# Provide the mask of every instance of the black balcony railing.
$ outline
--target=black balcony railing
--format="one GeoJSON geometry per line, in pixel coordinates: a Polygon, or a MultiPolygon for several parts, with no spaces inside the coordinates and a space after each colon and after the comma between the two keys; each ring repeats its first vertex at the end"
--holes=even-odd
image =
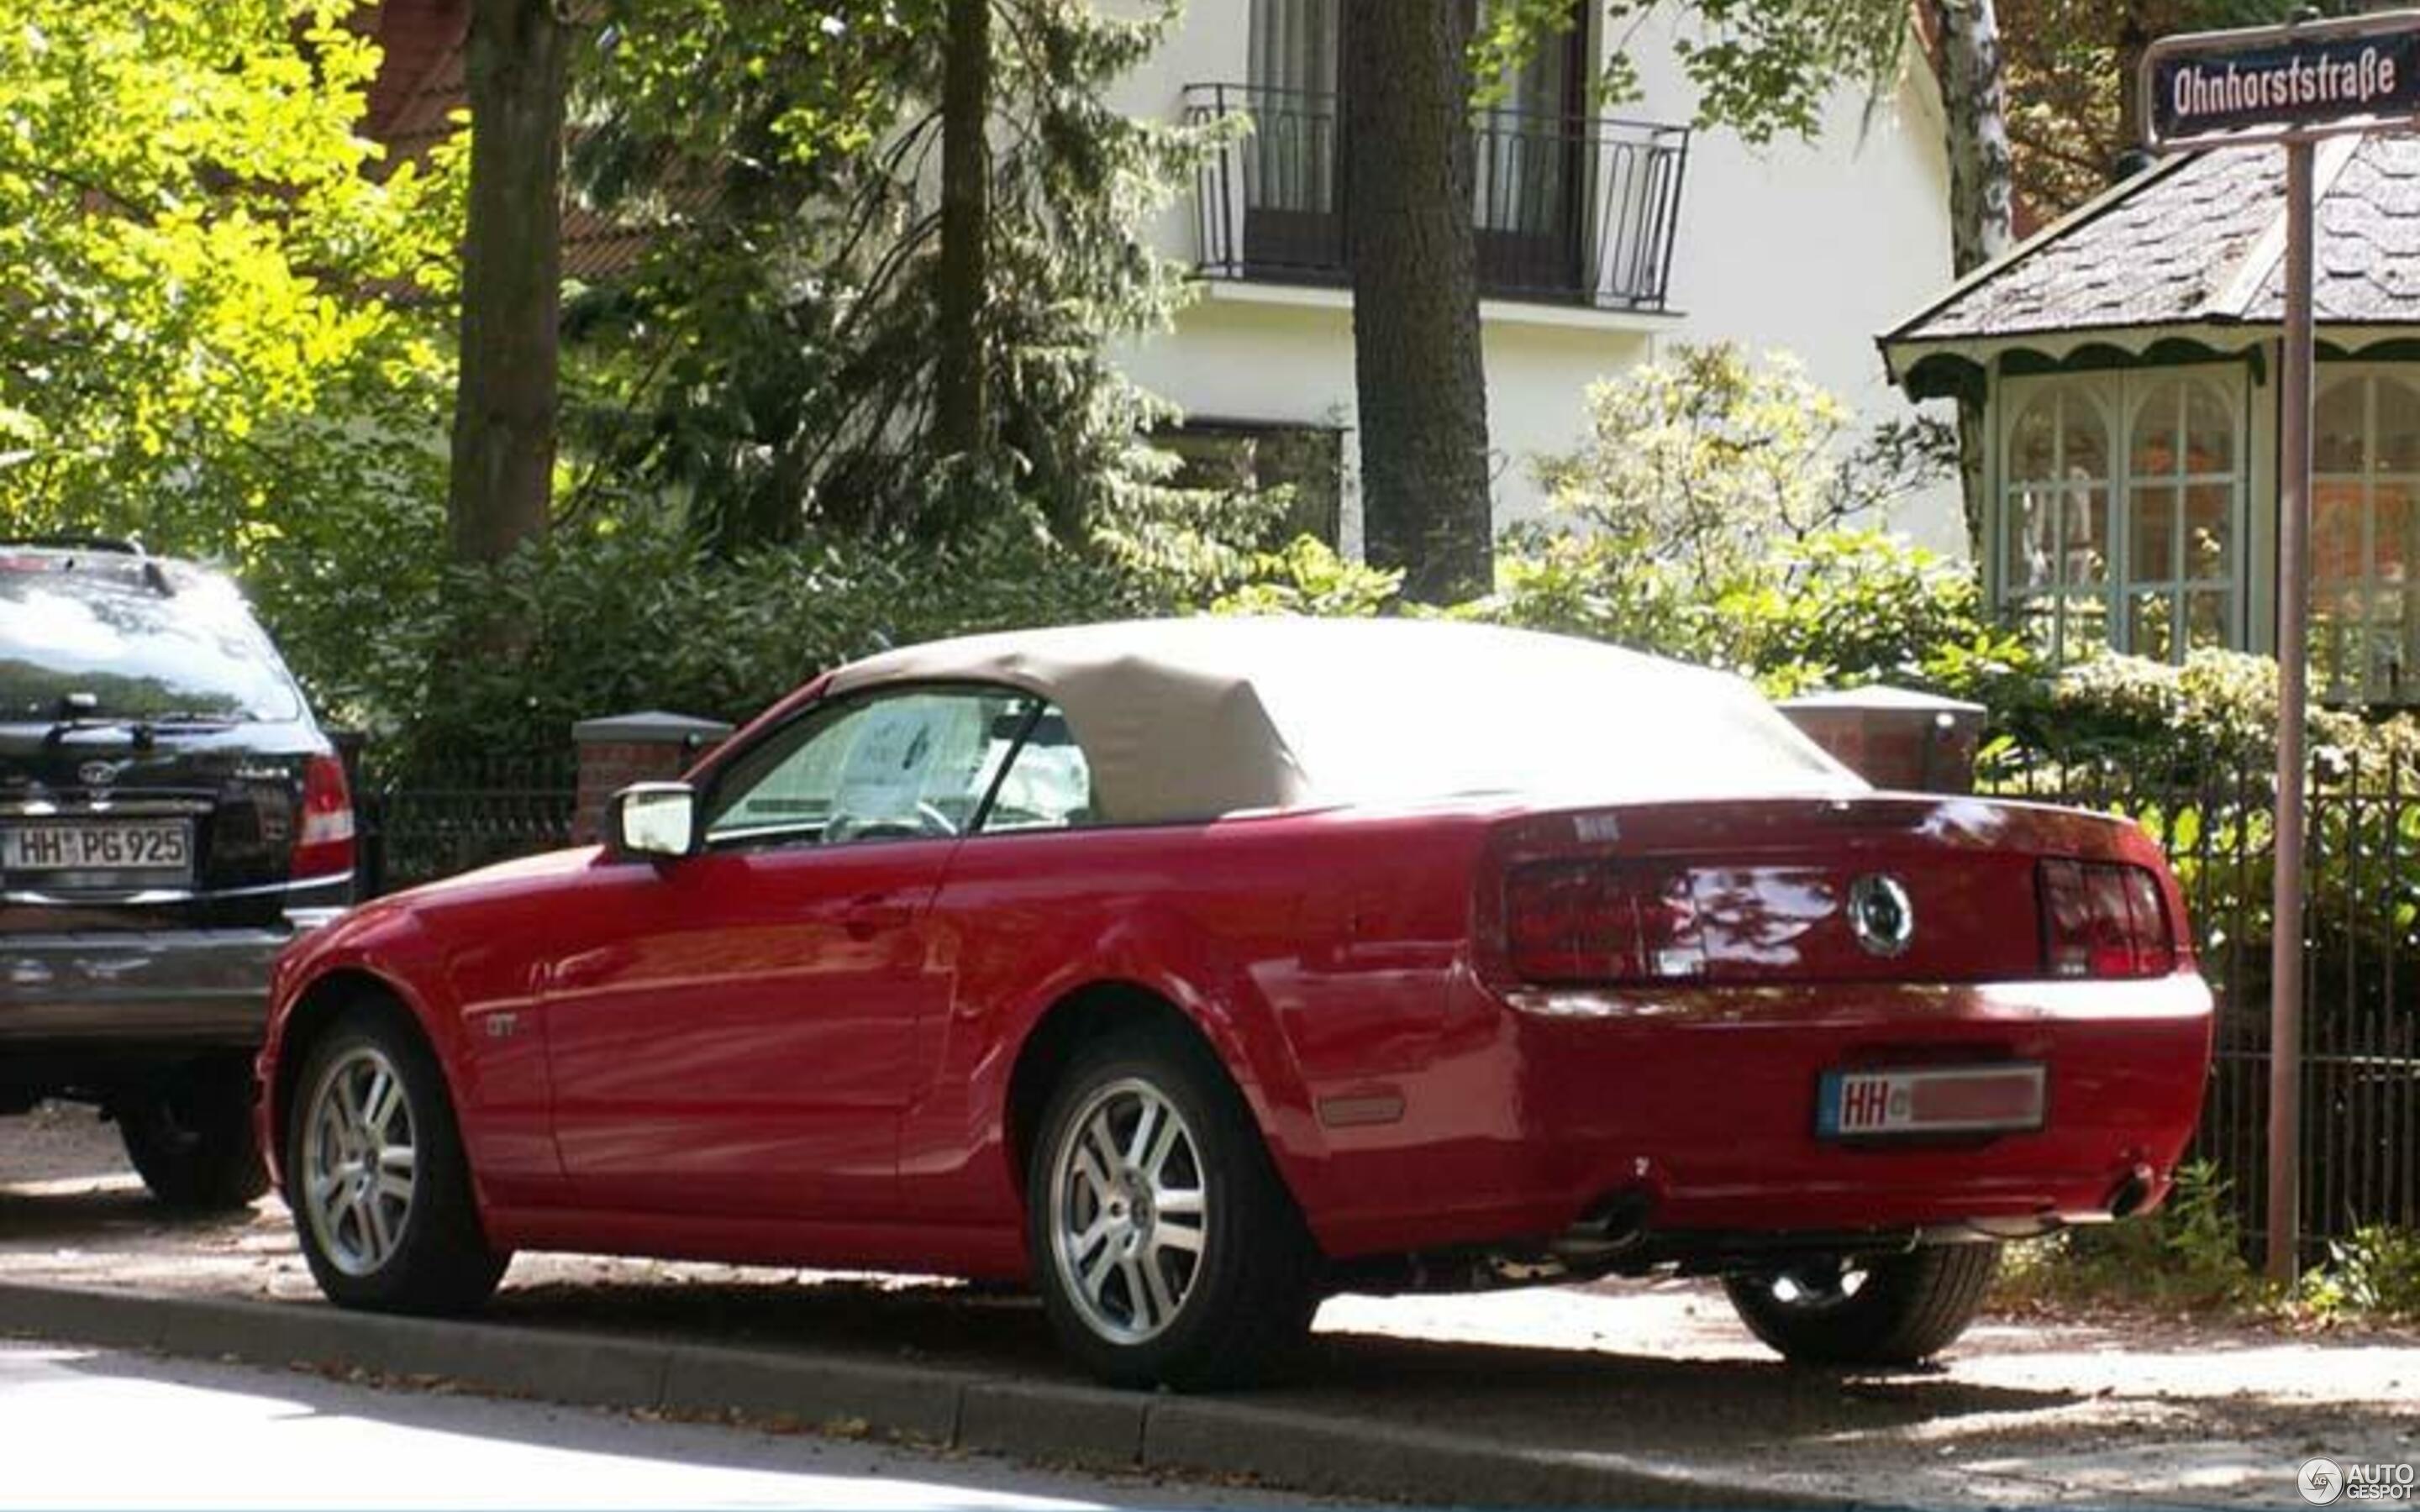
{"type": "MultiPolygon", "coordinates": [[[[1666,306],[1689,138],[1686,127],[1484,108],[1473,113],[1473,210],[1482,294],[1493,298],[1652,311],[1666,306]]],[[[1346,283],[1349,208],[1343,177],[1342,101],[1335,95],[1233,85],[1196,85],[1187,90],[1187,118],[1193,125],[1243,116],[1250,128],[1204,162],[1197,177],[1196,212],[1200,267],[1210,277],[1315,285],[1346,283]]]]}

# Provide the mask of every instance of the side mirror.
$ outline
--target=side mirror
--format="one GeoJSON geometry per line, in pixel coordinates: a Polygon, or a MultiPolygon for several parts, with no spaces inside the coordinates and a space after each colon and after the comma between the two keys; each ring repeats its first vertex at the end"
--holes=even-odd
{"type": "Polygon", "coordinates": [[[696,794],[688,783],[658,781],[634,784],[614,794],[608,804],[603,829],[618,855],[677,857],[689,856],[697,849],[696,794]]]}

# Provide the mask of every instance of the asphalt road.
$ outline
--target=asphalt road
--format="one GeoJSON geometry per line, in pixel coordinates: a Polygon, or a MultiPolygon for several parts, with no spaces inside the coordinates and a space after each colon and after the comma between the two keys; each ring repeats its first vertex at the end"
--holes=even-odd
{"type": "Polygon", "coordinates": [[[978,1456],[948,1457],[801,1435],[771,1435],[698,1424],[649,1422],[608,1412],[361,1386],[301,1372],[163,1360],[102,1350],[0,1341],[0,1502],[18,1506],[270,1507],[859,1508],[893,1512],[1125,1507],[1256,1508],[1301,1504],[1302,1500],[1219,1489],[1039,1472],[978,1456]]]}

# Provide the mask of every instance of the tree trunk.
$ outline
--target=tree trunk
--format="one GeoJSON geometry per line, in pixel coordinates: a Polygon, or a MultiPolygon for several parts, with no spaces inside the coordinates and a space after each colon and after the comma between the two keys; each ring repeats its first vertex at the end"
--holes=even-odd
{"type": "Polygon", "coordinates": [[[1472,17],[1466,0],[1347,0],[1343,15],[1345,199],[1353,288],[1357,401],[1368,558],[1376,565],[1405,569],[1404,596],[1419,602],[1450,604],[1492,588],[1492,523],[1485,386],[1478,306],[1467,51],[1472,17]]]}
{"type": "Polygon", "coordinates": [[[982,321],[989,273],[988,245],[990,154],[987,134],[992,91],[991,0],[948,0],[942,107],[943,151],[939,266],[936,438],[942,455],[979,454],[988,443],[990,400],[982,321]]]}
{"type": "MultiPolygon", "coordinates": [[[[1954,272],[1961,277],[2003,255],[2012,243],[2012,171],[2002,55],[1993,0],[1931,0],[1943,49],[1942,81],[1946,110],[1954,272]]],[[[1982,550],[1987,485],[1984,447],[1987,421],[1980,393],[1960,397],[1960,466],[1969,541],[1978,554],[1982,550]]]]}
{"type": "Polygon", "coordinates": [[[560,257],[560,185],[568,37],[551,0],[475,0],[469,25],[465,65],[473,133],[461,290],[460,347],[448,507],[455,559],[473,563],[497,562],[547,530],[557,427],[560,257]]]}

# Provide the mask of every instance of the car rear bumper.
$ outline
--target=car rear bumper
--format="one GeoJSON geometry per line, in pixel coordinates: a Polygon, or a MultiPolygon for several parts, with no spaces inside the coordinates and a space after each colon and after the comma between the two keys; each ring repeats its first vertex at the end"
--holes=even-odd
{"type": "MultiPolygon", "coordinates": [[[[1411,1251],[1601,1233],[1676,1255],[1819,1234],[2023,1234],[2140,1210],[2163,1198],[2198,1117],[2211,1052],[2211,995],[2196,975],[2146,980],[1712,991],[1495,1003],[1496,1030],[1483,1046],[1408,1088],[1405,1125],[1419,1122],[1419,1102],[1448,1093],[1466,1106],[1480,1086],[1504,1101],[1492,1128],[1456,1109],[1437,1110],[1412,1162],[1404,1126],[1391,1130],[1394,1160],[1418,1169],[1417,1204],[1339,1211],[1314,1227],[1332,1254],[1411,1251]],[[1848,1142],[1818,1134],[1817,1086],[1830,1070],[1992,1064],[2036,1061],[2047,1069],[2047,1115],[2040,1131],[1848,1142]]],[[[1356,1131],[1330,1131],[1332,1170],[1357,1164],[1356,1131]]]]}
{"type": "Polygon", "coordinates": [[[271,964],[289,942],[334,916],[338,909],[289,910],[286,927],[11,934],[0,937],[0,1051],[35,1046],[60,1049],[178,1045],[256,1046],[264,1035],[271,964]]]}

